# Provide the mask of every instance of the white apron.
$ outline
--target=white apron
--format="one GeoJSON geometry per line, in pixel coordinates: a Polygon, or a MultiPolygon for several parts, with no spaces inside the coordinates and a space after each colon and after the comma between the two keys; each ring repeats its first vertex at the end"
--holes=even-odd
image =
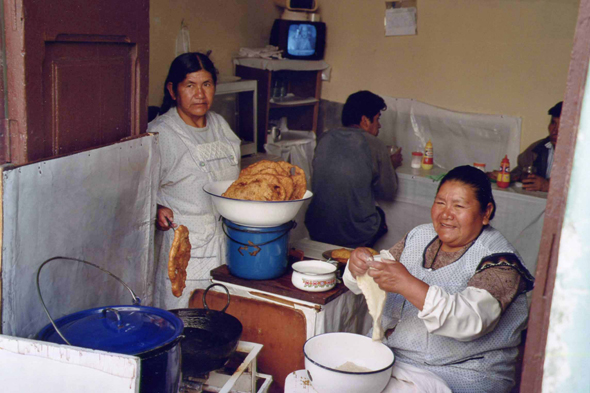
{"type": "Polygon", "coordinates": [[[226,243],[225,235],[221,229],[221,222],[209,196],[202,189],[205,184],[215,181],[238,179],[239,171],[240,142],[222,117],[212,112],[207,113],[207,126],[213,135],[214,142],[202,143],[190,132],[197,132],[188,127],[177,114],[176,108],[173,108],[153,121],[148,131],[160,133],[160,148],[162,165],[158,195],[158,203],[170,208],[174,213],[174,222],[179,225],[184,225],[188,228],[191,245],[191,259],[188,264],[186,287],[179,299],[172,294],[170,281],[168,275],[168,255],[174,236],[173,230],[163,231],[156,230],[156,249],[157,261],[154,306],[166,309],[186,308],[192,293],[195,289],[204,288],[209,284],[210,271],[224,263],[226,243]]]}

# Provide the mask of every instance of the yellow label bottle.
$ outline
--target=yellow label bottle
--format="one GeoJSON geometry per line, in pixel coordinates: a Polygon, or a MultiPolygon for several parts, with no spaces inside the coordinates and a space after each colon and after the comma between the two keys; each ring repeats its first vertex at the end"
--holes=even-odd
{"type": "Polygon", "coordinates": [[[501,162],[501,169],[497,177],[497,186],[501,188],[507,188],[510,184],[510,163],[507,154],[501,162]]]}
{"type": "Polygon", "coordinates": [[[425,147],[424,154],[421,165],[424,170],[428,170],[432,169],[433,165],[433,146],[430,139],[429,139],[425,147]]]}

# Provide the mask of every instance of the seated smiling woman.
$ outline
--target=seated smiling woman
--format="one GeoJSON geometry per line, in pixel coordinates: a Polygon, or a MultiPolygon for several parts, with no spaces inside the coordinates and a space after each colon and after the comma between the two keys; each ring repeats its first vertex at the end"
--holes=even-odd
{"type": "Polygon", "coordinates": [[[375,262],[366,248],[358,248],[353,251],[344,275],[344,282],[355,294],[360,292],[355,278],[367,273],[387,295],[381,323],[386,333],[384,343],[391,347],[399,361],[420,372],[420,378],[430,372],[443,379],[454,393],[467,392],[509,392],[514,383],[517,348],[528,317],[528,308],[525,293],[533,288],[534,279],[524,266],[516,250],[501,233],[488,224],[495,214],[495,205],[489,180],[483,172],[470,166],[460,166],[450,171],[441,181],[431,211],[432,224],[419,225],[389,250],[395,261],[375,262]]]}

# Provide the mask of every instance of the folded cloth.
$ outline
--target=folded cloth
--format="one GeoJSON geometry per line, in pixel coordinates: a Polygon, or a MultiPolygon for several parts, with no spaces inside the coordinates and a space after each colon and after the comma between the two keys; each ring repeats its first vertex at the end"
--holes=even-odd
{"type": "Polygon", "coordinates": [[[396,360],[393,367],[391,380],[382,392],[385,393],[453,393],[445,381],[437,375],[427,370],[421,369],[415,366],[405,363],[396,360]]]}
{"type": "Polygon", "coordinates": [[[261,48],[240,48],[238,56],[241,57],[261,58],[270,59],[282,59],[282,51],[278,49],[278,47],[270,45],[265,46],[267,47],[261,48]]]}
{"type": "Polygon", "coordinates": [[[442,178],[447,174],[445,173],[438,175],[432,175],[426,176],[429,178],[437,182],[442,180],[442,178]]]}
{"type": "Polygon", "coordinates": [[[391,253],[390,254],[389,250],[384,249],[380,251],[380,256],[382,259],[391,260],[395,261],[395,259],[391,253]]]}

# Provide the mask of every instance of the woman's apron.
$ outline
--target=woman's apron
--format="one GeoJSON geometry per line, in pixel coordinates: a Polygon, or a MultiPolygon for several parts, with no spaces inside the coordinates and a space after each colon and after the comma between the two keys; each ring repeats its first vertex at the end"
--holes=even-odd
{"type": "Polygon", "coordinates": [[[164,183],[165,191],[161,193],[162,203],[174,211],[174,223],[188,227],[191,246],[191,258],[188,264],[186,286],[181,297],[175,297],[172,293],[170,280],[168,276],[168,258],[174,235],[173,230],[163,231],[156,230],[156,249],[158,265],[156,271],[156,285],[154,305],[166,309],[187,308],[192,291],[209,286],[210,271],[223,263],[226,245],[226,240],[219,221],[219,216],[212,203],[211,197],[202,190],[203,186],[211,181],[234,180],[239,176],[239,140],[232,143],[224,134],[221,123],[215,115],[207,115],[208,125],[215,137],[215,142],[199,144],[186,130],[179,129],[177,119],[170,118],[163,123],[174,130],[174,134],[168,134],[169,147],[175,149],[176,162],[173,168],[178,183],[168,186],[164,183]]]}

